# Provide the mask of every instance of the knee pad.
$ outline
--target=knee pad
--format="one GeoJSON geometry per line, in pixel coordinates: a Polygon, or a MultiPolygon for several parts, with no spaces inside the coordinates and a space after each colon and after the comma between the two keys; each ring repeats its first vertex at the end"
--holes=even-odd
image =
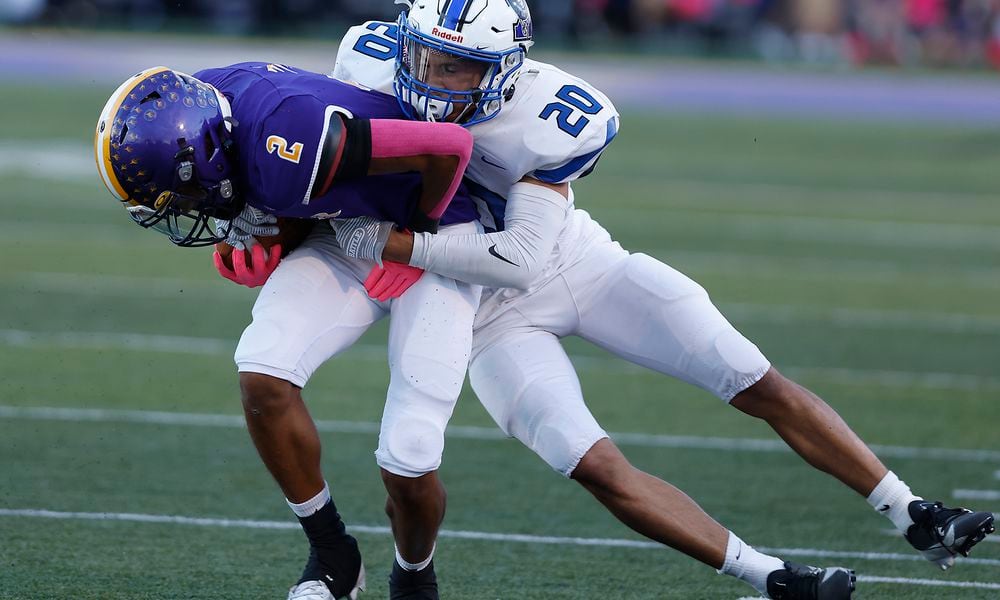
{"type": "MultiPolygon", "coordinates": [[[[523,428],[522,432],[516,432],[515,436],[545,461],[550,467],[564,476],[569,477],[585,454],[600,440],[608,436],[587,411],[583,414],[575,414],[567,412],[561,407],[549,405],[533,407],[536,409],[526,423],[516,425],[515,429],[523,428]]],[[[524,412],[529,413],[530,408],[524,412]]]]}
{"type": "Polygon", "coordinates": [[[734,328],[730,327],[719,334],[714,343],[712,357],[728,368],[723,375],[716,393],[722,400],[728,403],[738,394],[759,381],[771,367],[770,363],[755,344],[750,341],[734,328]]]}
{"type": "Polygon", "coordinates": [[[415,414],[410,414],[403,418],[395,419],[383,419],[376,456],[376,461],[379,466],[389,472],[404,477],[418,477],[438,469],[440,465],[444,447],[444,432],[445,424],[435,419],[415,414]]]}
{"type": "Polygon", "coordinates": [[[529,382],[518,398],[513,399],[514,405],[507,418],[506,430],[543,459],[551,468],[568,477],[588,450],[598,441],[607,436],[584,403],[578,381],[573,377],[555,375],[538,377],[529,382]]]}
{"type": "Polygon", "coordinates": [[[405,355],[400,359],[401,364],[394,365],[383,416],[376,459],[379,466],[393,474],[408,477],[417,477],[435,470],[440,466],[444,445],[444,432],[453,411],[464,380],[465,369],[451,369],[426,356],[405,355]]]}
{"type": "Polygon", "coordinates": [[[482,348],[470,366],[470,382],[481,403],[504,433],[517,439],[538,455],[552,468],[565,476],[569,476],[587,451],[598,441],[607,436],[585,405],[575,370],[555,335],[536,330],[518,333],[509,328],[506,335],[482,348]]]}

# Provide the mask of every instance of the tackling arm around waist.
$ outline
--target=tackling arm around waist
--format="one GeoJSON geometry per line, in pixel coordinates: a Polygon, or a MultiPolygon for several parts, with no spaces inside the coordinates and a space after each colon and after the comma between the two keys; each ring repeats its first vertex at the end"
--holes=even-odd
{"type": "Polygon", "coordinates": [[[507,199],[504,230],[496,233],[452,236],[393,232],[383,254],[384,259],[404,263],[461,281],[493,287],[527,289],[542,271],[552,253],[559,234],[564,226],[567,213],[570,209],[569,184],[549,184],[527,177],[512,187],[507,199]]]}

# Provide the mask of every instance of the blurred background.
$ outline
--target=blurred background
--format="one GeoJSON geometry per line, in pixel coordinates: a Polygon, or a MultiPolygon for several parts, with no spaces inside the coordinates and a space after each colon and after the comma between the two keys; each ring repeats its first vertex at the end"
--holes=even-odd
{"type": "MultiPolygon", "coordinates": [[[[999,0],[528,0],[538,25],[531,57],[555,64],[604,90],[622,113],[622,131],[594,174],[574,186],[577,201],[629,249],[654,256],[705,285],[722,311],[784,372],[822,395],[914,489],[937,500],[1000,512],[1000,158],[999,0]]],[[[97,176],[92,147],[95,122],[109,95],[127,76],[160,63],[187,72],[255,59],[329,72],[345,28],[367,19],[395,19],[393,0],[129,0],[0,0],[0,484],[0,599],[148,599],[283,598],[306,557],[303,538],[245,433],[232,356],[257,294],[218,277],[207,250],[181,249],[134,225],[97,176]]],[[[865,597],[916,600],[995,600],[1000,592],[1000,543],[985,543],[946,575],[929,567],[857,496],[801,462],[767,428],[693,387],[635,367],[579,340],[565,341],[592,410],[636,465],[679,486],[745,539],[810,563],[836,561],[858,569],[865,597]]],[[[583,492],[500,432],[467,388],[451,422],[442,473],[450,492],[437,570],[452,599],[511,598],[546,600],[608,598],[741,598],[750,590],[674,552],[644,543],[583,492]]],[[[382,508],[384,493],[372,456],[387,382],[384,324],[379,324],[352,349],[324,365],[304,393],[324,439],[324,465],[344,518],[363,544],[372,598],[383,597],[393,550],[382,508]]]]}
{"type": "MultiPolygon", "coordinates": [[[[565,45],[585,51],[599,50],[610,44],[649,51],[761,59],[770,62],[796,62],[831,65],[881,65],[1000,68],[1000,0],[544,0],[531,6],[542,45],[565,45]]],[[[388,0],[218,0],[3,0],[0,4],[0,22],[29,25],[140,29],[153,31],[198,30],[220,33],[321,36],[357,19],[391,19],[399,12],[388,0]]]]}

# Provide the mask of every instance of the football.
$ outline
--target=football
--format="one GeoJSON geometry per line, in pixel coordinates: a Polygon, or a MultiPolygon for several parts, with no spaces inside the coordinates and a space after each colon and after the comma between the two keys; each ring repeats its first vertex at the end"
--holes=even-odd
{"type": "MultiPolygon", "coordinates": [[[[302,243],[317,221],[309,219],[287,218],[279,217],[277,221],[279,233],[273,236],[258,236],[253,239],[269,251],[274,246],[281,244],[282,259],[302,243]]],[[[225,242],[219,242],[214,246],[222,258],[225,267],[233,269],[232,256],[235,248],[225,242]]],[[[251,266],[251,252],[244,252],[246,266],[251,266]]]]}

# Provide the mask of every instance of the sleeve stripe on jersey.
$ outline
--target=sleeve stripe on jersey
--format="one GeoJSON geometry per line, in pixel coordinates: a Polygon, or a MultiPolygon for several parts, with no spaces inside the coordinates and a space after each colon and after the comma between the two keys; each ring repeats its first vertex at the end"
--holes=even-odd
{"type": "Polygon", "coordinates": [[[310,179],[309,184],[306,190],[302,203],[304,205],[308,205],[311,198],[312,192],[319,169],[322,156],[322,145],[325,140],[328,133],[330,117],[336,108],[332,106],[327,106],[324,115],[323,128],[317,147],[315,162],[310,179]]]}
{"type": "Polygon", "coordinates": [[[551,170],[536,170],[532,176],[543,182],[555,184],[563,182],[575,173],[584,169],[601,154],[604,150],[614,139],[618,132],[618,121],[617,117],[608,121],[607,128],[607,135],[605,143],[598,149],[590,153],[578,157],[572,160],[561,167],[551,170]]]}

